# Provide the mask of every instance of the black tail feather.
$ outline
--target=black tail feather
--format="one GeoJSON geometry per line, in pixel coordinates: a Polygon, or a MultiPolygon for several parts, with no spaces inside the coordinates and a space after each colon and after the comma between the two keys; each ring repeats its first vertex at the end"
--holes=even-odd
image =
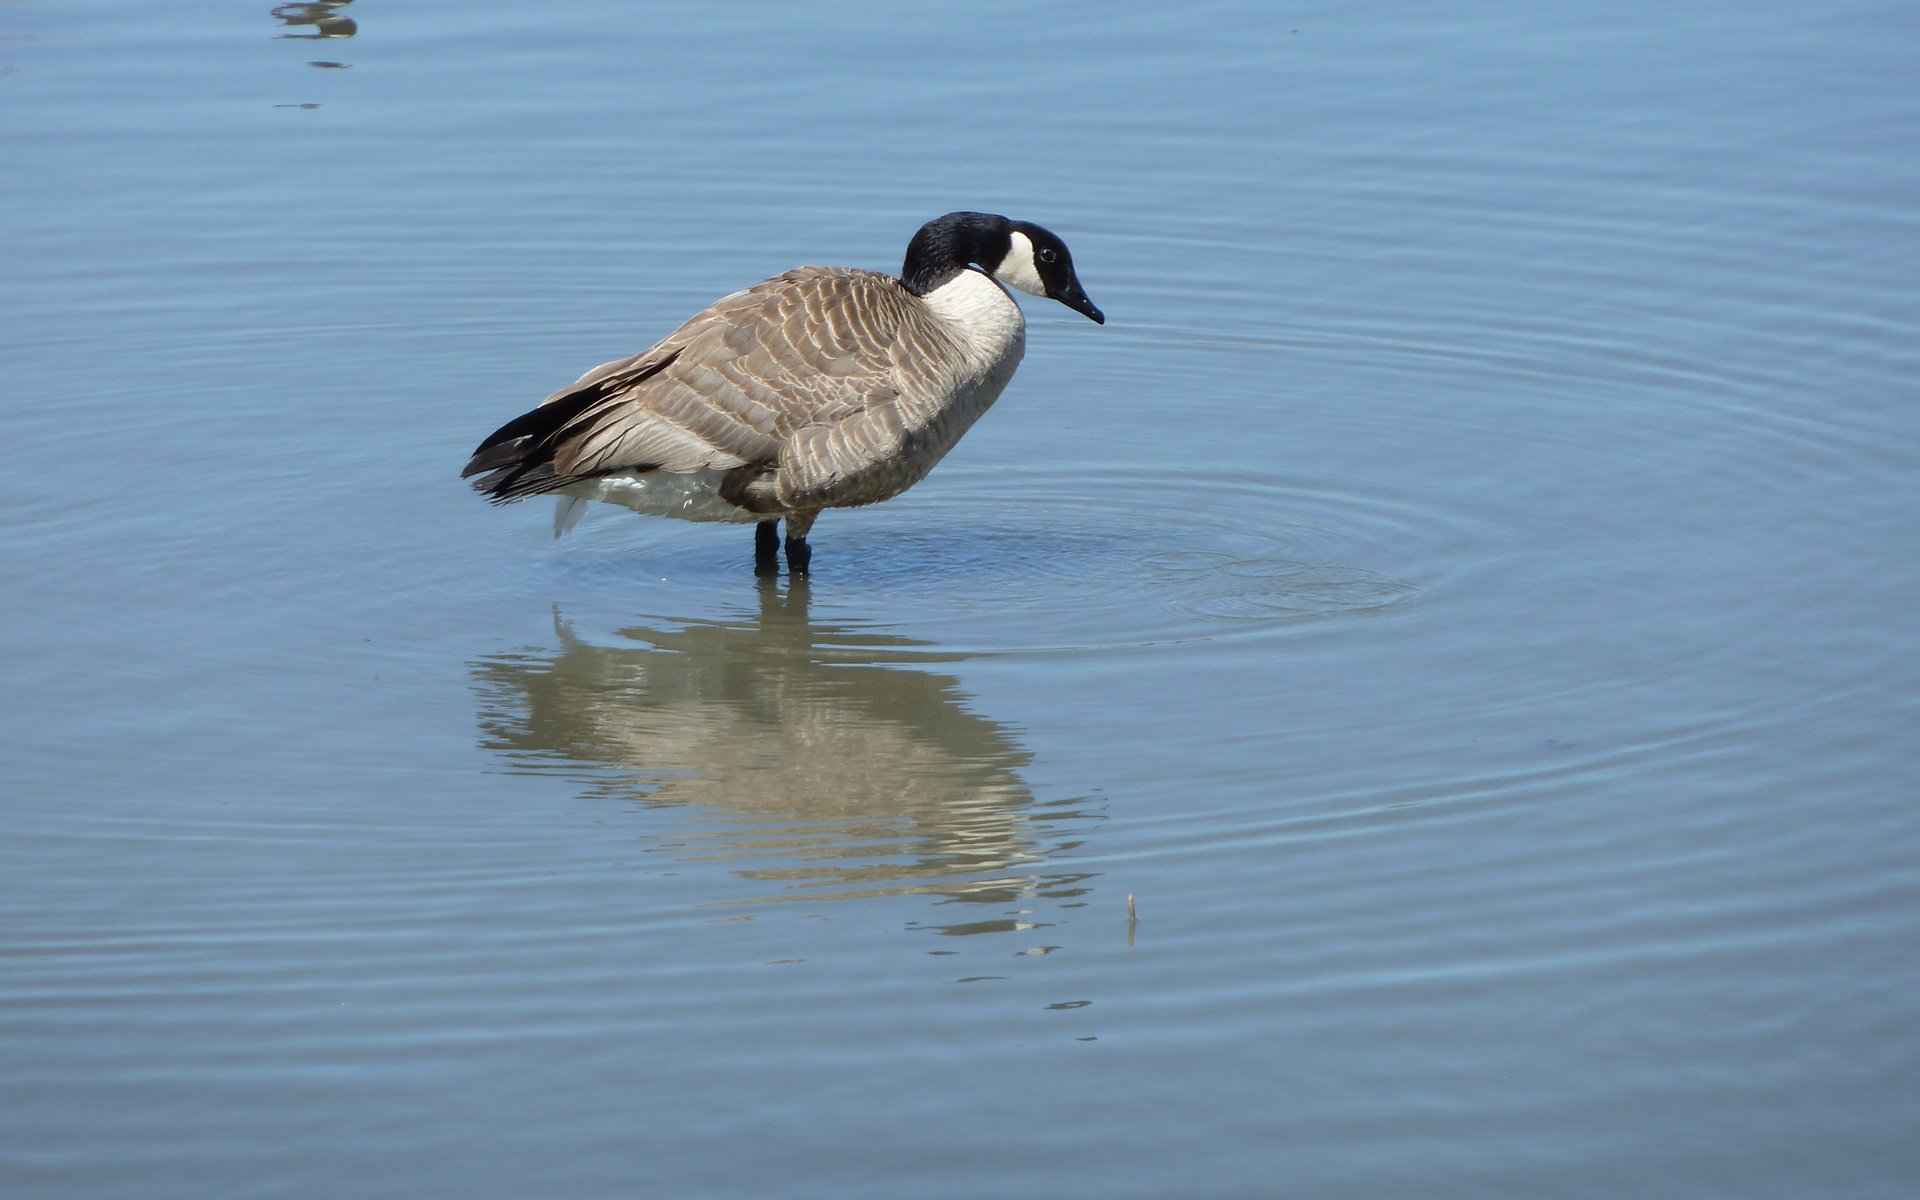
{"type": "Polygon", "coordinates": [[[517,440],[480,449],[476,451],[462,472],[461,478],[469,478],[475,475],[517,465],[527,448],[517,440]]]}
{"type": "Polygon", "coordinates": [[[463,478],[486,468],[478,465],[489,451],[523,439],[530,439],[535,444],[548,442],[567,424],[604,397],[600,389],[589,387],[554,401],[546,403],[507,422],[481,442],[463,473],[463,478]]]}
{"type": "Polygon", "coordinates": [[[658,373],[676,358],[678,352],[667,354],[637,374],[616,374],[596,381],[538,407],[507,422],[481,442],[462,471],[461,478],[474,478],[473,487],[495,503],[503,503],[557,489],[570,481],[559,476],[554,469],[554,451],[561,434],[584,414],[616,393],[658,373]]]}
{"type": "Polygon", "coordinates": [[[555,473],[552,462],[547,461],[530,464],[512,464],[496,470],[474,481],[473,486],[492,503],[501,504],[539,494],[554,491],[564,483],[555,473]]]}

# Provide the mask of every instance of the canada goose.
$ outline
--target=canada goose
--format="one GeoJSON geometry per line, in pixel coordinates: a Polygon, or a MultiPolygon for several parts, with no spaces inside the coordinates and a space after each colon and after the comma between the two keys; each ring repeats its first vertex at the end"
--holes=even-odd
{"type": "Polygon", "coordinates": [[[899,494],[924,477],[1003,391],[1024,351],[1024,317],[1000,280],[1030,294],[1049,297],[1103,325],[1104,317],[1083,292],[1064,242],[1041,226],[984,213],[953,212],[927,223],[911,238],[900,277],[854,268],[803,266],[719,300],[639,355],[601,365],[482,441],[461,475],[496,504],[544,493],[558,494],[555,537],[569,529],[590,499],[694,521],[755,522],[757,570],[777,570],[776,524],[784,516],[789,573],[806,574],[811,554],[806,537],[821,509],[872,504],[899,494]]]}

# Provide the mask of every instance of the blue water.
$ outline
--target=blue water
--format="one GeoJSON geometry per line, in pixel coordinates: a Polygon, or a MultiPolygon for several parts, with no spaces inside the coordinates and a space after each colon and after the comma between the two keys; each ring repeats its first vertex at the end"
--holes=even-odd
{"type": "Polygon", "coordinates": [[[1919,547],[1920,9],[1912,5],[1257,6],[1054,10],[990,3],[960,9],[313,4],[197,11],[30,2],[0,5],[0,512],[0,1194],[10,1197],[312,1196],[1909,1197],[1920,1187],[1919,547]],[[921,221],[959,207],[1036,220],[1065,237],[1106,326],[1031,300],[1028,356],[1006,396],[926,482],[886,505],[822,517],[810,582],[754,579],[747,531],[598,512],[556,544],[544,504],[489,509],[455,477],[480,437],[593,364],[641,349],[713,298],[805,261],[892,269],[921,221]]]}

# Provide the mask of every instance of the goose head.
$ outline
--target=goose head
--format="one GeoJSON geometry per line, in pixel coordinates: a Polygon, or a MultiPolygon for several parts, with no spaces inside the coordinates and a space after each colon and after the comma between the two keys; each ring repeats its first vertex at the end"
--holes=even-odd
{"type": "Polygon", "coordinates": [[[901,277],[908,288],[922,297],[972,266],[1021,291],[1054,300],[1102,325],[1105,316],[1087,297],[1077,277],[1069,250],[1057,235],[1037,224],[979,212],[952,212],[927,223],[910,240],[901,277]]]}

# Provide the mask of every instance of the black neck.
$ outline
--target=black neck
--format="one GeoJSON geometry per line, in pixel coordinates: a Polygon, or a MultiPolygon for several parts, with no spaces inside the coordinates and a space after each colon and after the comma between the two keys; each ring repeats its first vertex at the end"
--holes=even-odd
{"type": "Polygon", "coordinates": [[[910,241],[901,274],[902,281],[911,292],[923,296],[950,281],[971,264],[990,270],[1001,263],[1011,246],[1010,223],[1005,217],[977,212],[954,212],[923,225],[910,241]]]}

